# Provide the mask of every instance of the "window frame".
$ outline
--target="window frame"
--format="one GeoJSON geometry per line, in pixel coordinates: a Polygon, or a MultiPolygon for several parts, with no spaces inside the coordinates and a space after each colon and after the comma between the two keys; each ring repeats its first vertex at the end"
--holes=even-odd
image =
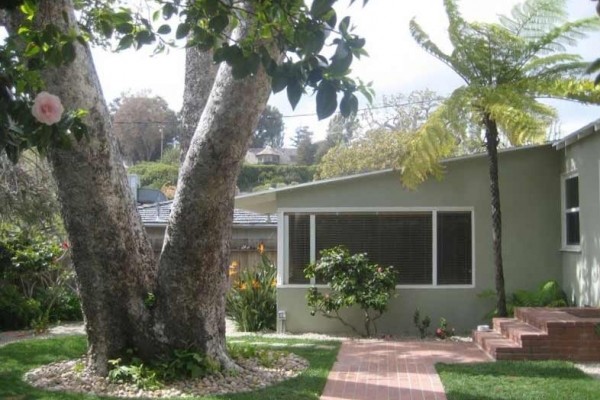
{"type": "Polygon", "coordinates": [[[561,251],[572,252],[581,252],[581,201],[579,188],[581,184],[580,174],[576,171],[572,171],[570,172],[561,174],[561,251]],[[579,217],[579,244],[567,244],[567,215],[576,212],[579,217]],[[579,203],[578,207],[574,207],[569,209],[566,208],[566,189],[566,181],[573,178],[578,178],[578,184],[577,186],[579,203]]]}
{"type": "Polygon", "coordinates": [[[432,284],[406,284],[396,285],[396,289],[471,289],[476,287],[476,260],[475,253],[476,245],[475,216],[474,207],[320,207],[318,208],[279,208],[278,213],[278,255],[278,273],[277,286],[283,288],[307,288],[311,287],[326,288],[326,284],[316,284],[313,279],[310,283],[298,284],[288,283],[288,251],[289,247],[288,220],[290,213],[302,213],[311,215],[310,221],[311,247],[310,262],[316,262],[316,256],[315,252],[316,246],[315,226],[316,216],[321,213],[366,213],[393,213],[428,212],[432,214],[432,284]],[[437,283],[437,212],[470,212],[471,222],[471,284],[459,284],[441,285],[437,283]]]}

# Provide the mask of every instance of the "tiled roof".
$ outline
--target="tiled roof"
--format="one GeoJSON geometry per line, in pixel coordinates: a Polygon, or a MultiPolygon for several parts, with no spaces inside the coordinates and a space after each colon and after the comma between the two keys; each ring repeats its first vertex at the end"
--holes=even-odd
{"type": "MultiPolygon", "coordinates": [[[[137,207],[140,214],[144,225],[153,224],[167,224],[173,201],[167,201],[148,205],[141,206],[137,207]]],[[[240,209],[235,209],[234,212],[233,225],[269,225],[276,226],[277,222],[277,214],[260,214],[240,209]]]]}

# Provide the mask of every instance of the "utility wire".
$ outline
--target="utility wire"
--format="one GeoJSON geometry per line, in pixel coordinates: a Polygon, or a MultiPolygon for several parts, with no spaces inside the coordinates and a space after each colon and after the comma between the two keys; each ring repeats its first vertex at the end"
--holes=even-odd
{"type": "MultiPolygon", "coordinates": [[[[371,107],[366,107],[358,109],[357,111],[377,110],[381,109],[396,108],[427,103],[431,102],[433,100],[423,100],[419,101],[414,101],[391,105],[383,105],[371,107]]],[[[116,125],[127,124],[148,124],[177,125],[179,122],[159,121],[117,121],[112,123],[116,125]]],[[[317,116],[317,113],[305,113],[307,114],[283,115],[282,118],[293,118],[304,117],[317,116]]]]}

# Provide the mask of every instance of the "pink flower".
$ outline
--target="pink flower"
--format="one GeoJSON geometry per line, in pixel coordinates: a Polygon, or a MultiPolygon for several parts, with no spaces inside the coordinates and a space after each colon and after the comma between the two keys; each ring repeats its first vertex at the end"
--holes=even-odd
{"type": "Polygon", "coordinates": [[[43,91],[36,96],[32,110],[32,114],[38,121],[47,125],[52,125],[60,121],[64,109],[59,98],[58,97],[47,92],[43,91]]]}

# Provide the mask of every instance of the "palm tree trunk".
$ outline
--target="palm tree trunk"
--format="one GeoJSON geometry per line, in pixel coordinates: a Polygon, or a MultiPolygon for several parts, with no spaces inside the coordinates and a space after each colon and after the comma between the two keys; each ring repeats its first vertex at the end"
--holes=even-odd
{"type": "Polygon", "coordinates": [[[486,129],[486,147],[488,155],[489,165],[490,186],[492,219],[492,233],[494,257],[496,291],[497,299],[497,316],[506,318],[507,314],[502,252],[502,225],[498,171],[498,129],[495,121],[489,114],[484,117],[484,122],[486,129]]]}

